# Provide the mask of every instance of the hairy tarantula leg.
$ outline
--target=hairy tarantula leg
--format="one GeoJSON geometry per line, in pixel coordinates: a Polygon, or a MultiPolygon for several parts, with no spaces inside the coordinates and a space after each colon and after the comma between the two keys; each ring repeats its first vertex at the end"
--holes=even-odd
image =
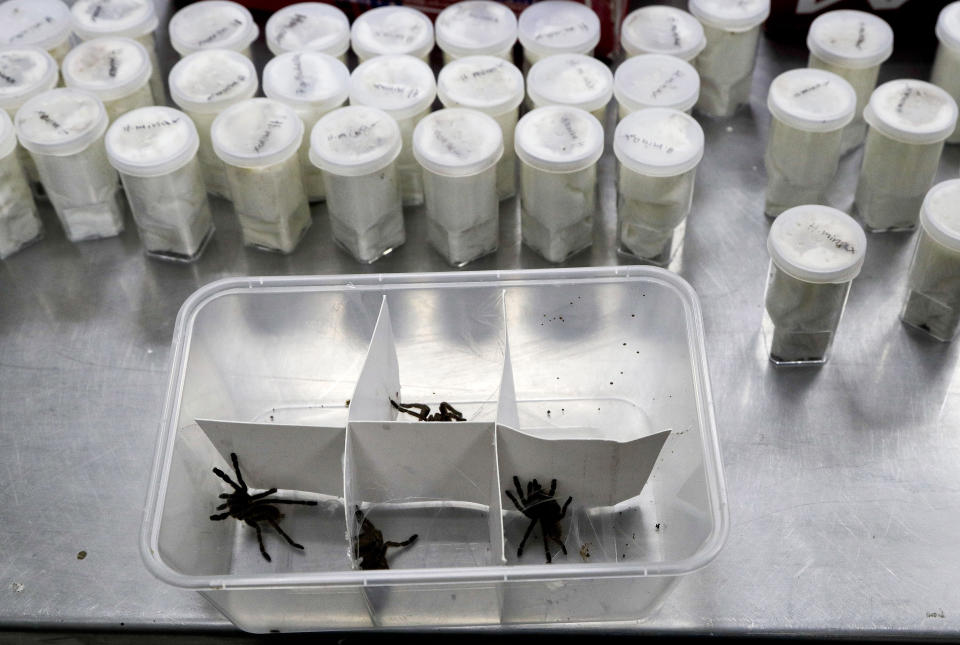
{"type": "Polygon", "coordinates": [[[570,496],[563,505],[561,513],[558,519],[562,519],[565,515],[568,507],[572,501],[572,496],[570,496]]]}
{"type": "Polygon", "coordinates": [[[263,500],[265,503],[272,504],[294,504],[301,505],[314,506],[318,505],[318,501],[308,500],[292,500],[280,498],[273,498],[275,499],[263,500]]]}
{"type": "Polygon", "coordinates": [[[449,418],[458,421],[464,421],[465,419],[462,413],[457,410],[451,405],[447,402],[441,402],[440,407],[441,412],[445,414],[449,418]]]}
{"type": "Polygon", "coordinates": [[[566,555],[568,554],[565,544],[561,539],[554,537],[553,539],[560,547],[563,554],[566,555]]]}
{"type": "Polygon", "coordinates": [[[300,550],[304,550],[303,546],[293,541],[291,537],[286,533],[284,532],[276,521],[272,519],[267,520],[280,535],[292,546],[300,550]]]}
{"type": "Polygon", "coordinates": [[[277,492],[277,488],[271,488],[263,492],[251,496],[249,501],[253,501],[258,500],[273,494],[277,492]]]}
{"type": "Polygon", "coordinates": [[[543,531],[543,539],[544,551],[546,559],[546,563],[552,563],[552,556],[549,547],[549,542],[546,531],[543,531]]]}
{"type": "MultiPolygon", "coordinates": [[[[223,520],[229,517],[230,513],[228,511],[227,513],[217,514],[210,515],[210,520],[216,521],[223,520]]],[[[217,510],[221,509],[220,508],[219,506],[217,510]]]]}
{"type": "Polygon", "coordinates": [[[231,479],[228,475],[215,466],[212,470],[213,473],[226,482],[237,491],[243,491],[243,489],[231,479]]]}
{"type": "Polygon", "coordinates": [[[537,519],[533,519],[528,526],[521,542],[518,547],[517,554],[518,558],[522,557],[523,550],[526,542],[530,536],[537,522],[537,519]]]}
{"type": "Polygon", "coordinates": [[[228,508],[230,504],[229,500],[228,502],[221,504],[216,507],[215,510],[222,510],[228,508]]]}
{"type": "Polygon", "coordinates": [[[514,475],[513,480],[515,486],[520,499],[526,505],[526,499],[525,499],[521,484],[518,476],[514,475]]]}
{"type": "Polygon", "coordinates": [[[523,513],[524,509],[518,501],[511,491],[507,490],[504,492],[517,508],[517,509],[523,513]]]}
{"type": "Polygon", "coordinates": [[[418,538],[418,534],[415,534],[406,540],[401,542],[388,541],[384,542],[384,550],[389,547],[404,547],[409,545],[415,542],[418,538]]]}
{"type": "Polygon", "coordinates": [[[261,554],[270,563],[272,560],[270,556],[265,549],[262,538],[261,530],[258,524],[254,522],[252,524],[248,519],[247,523],[252,525],[255,528],[261,554]]]}
{"type": "Polygon", "coordinates": [[[247,491],[247,486],[244,481],[242,476],[238,458],[235,452],[231,452],[230,456],[237,478],[238,483],[239,483],[243,490],[247,491]]]}
{"type": "Polygon", "coordinates": [[[548,494],[551,498],[555,495],[557,486],[557,481],[554,477],[551,482],[551,486],[548,494]]]}

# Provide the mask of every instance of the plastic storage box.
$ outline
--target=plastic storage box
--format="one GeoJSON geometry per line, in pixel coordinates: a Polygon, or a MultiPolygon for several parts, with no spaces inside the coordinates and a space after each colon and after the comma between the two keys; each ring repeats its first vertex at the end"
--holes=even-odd
{"type": "Polygon", "coordinates": [[[181,308],[174,333],[171,370],[141,536],[142,557],[153,574],[171,585],[198,590],[241,629],[253,632],[635,620],[654,610],[681,576],[707,564],[719,552],[727,534],[727,507],[705,357],[701,314],[696,294],[680,277],[655,267],[623,267],[582,269],[226,279],[199,289],[181,308]],[[234,519],[210,521],[228,486],[210,471],[215,466],[233,476],[229,453],[236,453],[251,493],[275,486],[283,497],[318,501],[317,506],[283,506],[282,528],[305,549],[294,549],[264,523],[263,541],[273,560],[261,558],[254,529],[234,519]],[[516,550],[530,521],[508,500],[515,474],[524,484],[535,477],[545,486],[556,477],[558,503],[573,499],[561,525],[565,554],[551,542],[552,563],[546,564],[541,527],[535,526],[521,557],[516,550]],[[357,567],[355,506],[391,541],[420,536],[411,546],[387,552],[389,569],[363,571],[357,567]],[[466,415],[467,422],[420,422],[391,408],[390,399],[436,405],[446,400],[466,415]]]}

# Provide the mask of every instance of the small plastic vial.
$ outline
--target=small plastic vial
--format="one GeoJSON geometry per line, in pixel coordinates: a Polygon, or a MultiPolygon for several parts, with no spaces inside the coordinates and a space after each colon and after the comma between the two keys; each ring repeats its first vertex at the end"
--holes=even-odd
{"type": "Polygon", "coordinates": [[[518,21],[518,38],[523,50],[523,71],[527,72],[533,64],[545,57],[558,54],[581,54],[592,56],[600,38],[600,22],[596,13],[584,4],[565,0],[544,0],[532,4],[523,10],[518,21]]]}
{"type": "Polygon", "coordinates": [[[19,47],[34,45],[47,51],[59,64],[70,49],[70,40],[72,21],[69,7],[60,0],[8,0],[0,5],[0,45],[19,47]]]}
{"type": "Polygon", "coordinates": [[[601,123],[588,112],[568,106],[548,106],[533,110],[520,119],[515,132],[515,149],[520,162],[521,231],[523,242],[550,262],[559,263],[592,245],[592,233],[597,194],[597,163],[603,151],[604,133],[601,123]]]}
{"type": "Polygon", "coordinates": [[[503,152],[503,140],[500,128],[493,118],[480,112],[464,108],[447,108],[430,114],[417,125],[413,139],[415,156],[423,170],[428,241],[453,266],[460,267],[497,249],[499,240],[499,203],[496,186],[496,165],[503,152]]]}
{"type": "Polygon", "coordinates": [[[613,146],[619,164],[617,210],[619,251],[656,265],[666,266],[682,245],[688,216],[692,203],[696,171],[704,150],[704,134],[699,124],[688,114],[669,108],[648,108],[630,114],[621,121],[615,131],[613,146]]]}
{"type": "Polygon", "coordinates": [[[512,61],[513,47],[517,39],[517,20],[512,10],[503,4],[487,0],[467,0],[451,4],[437,16],[435,28],[437,45],[442,50],[444,65],[455,59],[469,56],[488,55],[512,61]]]}
{"type": "Polygon", "coordinates": [[[360,262],[372,263],[404,243],[405,234],[399,178],[396,163],[401,147],[401,135],[396,121],[382,110],[366,106],[350,106],[334,110],[320,119],[311,132],[311,161],[323,171],[327,197],[327,208],[335,241],[360,262]]]}
{"type": "Polygon", "coordinates": [[[267,45],[272,54],[279,55],[283,53],[304,50],[322,53],[336,58],[342,63],[346,63],[346,55],[350,45],[350,26],[346,15],[338,8],[332,5],[319,2],[303,2],[287,6],[273,13],[266,23],[265,30],[267,45]]]}
{"type": "MultiPolygon", "coordinates": [[[[304,122],[305,132],[311,132],[315,124],[323,115],[345,103],[349,93],[350,73],[344,64],[332,56],[318,52],[304,50],[280,54],[268,62],[263,71],[263,90],[266,97],[285,103],[294,109],[304,122]]],[[[304,186],[309,201],[320,201],[326,198],[322,172],[309,161],[310,137],[305,136],[300,149],[300,156],[304,186]]]]}
{"type": "Polygon", "coordinates": [[[857,95],[856,115],[844,132],[841,155],[863,144],[867,127],[863,119],[863,112],[876,85],[881,64],[893,53],[893,30],[882,18],[869,13],[853,10],[835,10],[824,13],[813,21],[808,32],[807,45],[810,52],[808,67],[830,71],[842,77],[852,85],[857,95]]]}
{"type": "Polygon", "coordinates": [[[689,10],[700,22],[703,27],[706,39],[706,47],[696,58],[696,66],[700,74],[702,87],[697,107],[698,111],[708,116],[723,117],[730,116],[741,106],[749,103],[750,93],[761,24],[766,20],[770,12],[770,0],[689,0],[689,10]]]}
{"type": "Polygon", "coordinates": [[[203,0],[186,6],[175,13],[170,20],[168,28],[170,41],[173,48],[182,57],[198,51],[209,49],[225,49],[237,52],[251,59],[251,45],[259,34],[259,29],[248,9],[236,2],[229,0],[203,0]]]}
{"type": "Polygon", "coordinates": [[[430,54],[434,45],[434,29],[431,20],[422,12],[408,7],[398,6],[384,6],[365,11],[354,21],[351,31],[351,46],[361,63],[380,55],[410,55],[428,64],[430,54]]]}
{"type": "Polygon", "coordinates": [[[120,175],[140,237],[148,255],[161,259],[188,262],[199,257],[215,229],[197,157],[199,139],[195,126],[185,113],[165,106],[150,106],[128,112],[113,122],[106,134],[105,143],[110,162],[120,175]]]}
{"type": "Polygon", "coordinates": [[[165,100],[163,81],[164,77],[158,62],[154,32],[159,24],[153,0],[76,0],[71,8],[74,32],[80,40],[85,41],[107,36],[124,37],[131,38],[143,45],[149,57],[152,69],[150,80],[151,91],[156,104],[163,104],[165,100]]]}
{"type": "Polygon", "coordinates": [[[153,105],[154,101],[149,82],[152,69],[147,51],[142,45],[133,39],[122,37],[103,37],[83,42],[71,50],[65,58],[61,70],[66,86],[85,90],[97,96],[104,104],[108,117],[111,122],[124,113],[137,108],[153,105]]]}
{"type": "Polygon", "coordinates": [[[658,54],[643,54],[626,59],[618,66],[614,75],[614,95],[618,104],[618,117],[622,118],[635,111],[650,107],[659,107],[670,108],[689,113],[698,100],[700,89],[699,75],[693,66],[677,57],[658,54]]]}
{"type": "Polygon", "coordinates": [[[926,195],[920,213],[921,230],[917,240],[909,272],[907,292],[900,318],[904,323],[921,330],[941,341],[950,341],[954,339],[960,326],[960,179],[952,179],[936,185],[926,195]]]}
{"type": "Polygon", "coordinates": [[[68,239],[73,242],[115,236],[123,230],[123,208],[119,177],[108,161],[104,145],[104,136],[108,123],[106,112],[101,101],[90,93],[70,88],[57,88],[33,97],[18,110],[15,121],[19,141],[30,153],[35,163],[47,194],[60,220],[68,239]]]}
{"type": "Polygon", "coordinates": [[[874,91],[863,115],[869,126],[855,199],[855,207],[866,228],[873,232],[915,229],[924,196],[932,185],[936,175],[945,141],[955,130],[959,108],[948,93],[936,86],[922,81],[902,79],[885,83],[874,91]]]}
{"type": "Polygon", "coordinates": [[[17,155],[17,140],[12,121],[6,112],[0,111],[0,261],[41,238],[43,230],[31,192],[17,155]]]}
{"type": "Polygon", "coordinates": [[[775,217],[787,209],[798,205],[822,203],[825,192],[835,177],[841,153],[841,142],[845,126],[853,119],[856,106],[856,95],[851,85],[841,77],[824,70],[806,68],[787,71],[776,77],[770,85],[767,102],[772,117],[768,137],[765,159],[767,183],[764,213],[770,217],[775,217]]]}
{"type": "Polygon", "coordinates": [[[862,228],[850,217],[837,209],[820,205],[802,205],[787,210],[773,222],[768,236],[767,245],[771,260],[766,288],[763,329],[770,360],[779,365],[823,364],[826,360],[844,309],[851,282],[860,273],[866,250],[866,238],[862,228]]]}
{"type": "Polygon", "coordinates": [[[651,5],[633,11],[624,20],[621,31],[621,44],[628,57],[644,54],[661,54],[674,56],[691,63],[706,46],[704,30],[699,21],[690,14],[680,9],[664,5],[651,5]]]}
{"type": "MultiPolygon", "coordinates": [[[[939,43],[931,72],[931,82],[947,91],[956,101],[960,103],[960,2],[954,2],[944,7],[940,13],[936,26],[936,33],[939,43]]],[[[947,143],[960,143],[960,127],[948,138],[947,143]]]]}
{"type": "Polygon", "coordinates": [[[394,118],[400,127],[403,144],[398,163],[404,205],[418,205],[423,203],[423,189],[420,169],[413,155],[412,136],[416,124],[429,113],[436,94],[436,84],[431,67],[419,59],[408,55],[385,55],[372,58],[357,67],[352,74],[349,99],[351,105],[365,105],[381,109],[394,118]]]}
{"type": "Polygon", "coordinates": [[[210,136],[211,126],[216,116],[226,108],[254,95],[258,87],[258,78],[252,62],[241,54],[227,50],[205,50],[186,56],[175,64],[169,75],[169,88],[174,103],[192,119],[197,129],[200,140],[198,155],[207,192],[230,200],[230,193],[224,165],[214,152],[210,136]]]}
{"type": "Polygon", "coordinates": [[[438,96],[445,108],[462,107],[477,110],[491,116],[500,126],[503,139],[504,153],[497,165],[497,189],[500,200],[516,195],[516,155],[514,149],[514,134],[519,115],[519,107],[524,97],[524,82],[522,73],[513,64],[492,56],[476,56],[457,59],[444,66],[439,73],[437,82],[438,96]]]}
{"type": "Polygon", "coordinates": [[[212,126],[211,137],[215,152],[224,163],[236,213],[240,222],[245,245],[264,250],[291,254],[311,224],[311,214],[303,185],[298,151],[304,134],[303,122],[292,108],[280,102],[265,98],[252,98],[236,104],[219,113],[212,126]]]}
{"type": "Polygon", "coordinates": [[[604,122],[606,107],[613,95],[613,75],[608,66],[595,58],[580,54],[562,54],[548,57],[540,60],[531,67],[527,76],[527,91],[534,108],[549,105],[566,105],[579,108],[589,112],[602,123],[604,122]]]}

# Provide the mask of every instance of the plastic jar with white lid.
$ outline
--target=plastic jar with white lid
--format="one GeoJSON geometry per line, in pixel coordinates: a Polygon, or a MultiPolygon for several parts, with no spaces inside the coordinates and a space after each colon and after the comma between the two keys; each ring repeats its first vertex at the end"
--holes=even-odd
{"type": "Polygon", "coordinates": [[[303,186],[298,151],[304,135],[304,124],[292,108],[280,102],[265,98],[252,98],[236,103],[219,114],[211,126],[211,137],[214,149],[225,165],[236,214],[240,223],[245,245],[264,250],[291,254],[311,224],[311,213],[303,186]]]}
{"type": "Polygon", "coordinates": [[[821,15],[813,21],[808,32],[807,45],[810,52],[808,66],[833,72],[848,81],[853,87],[857,96],[857,105],[854,119],[846,128],[843,136],[842,155],[862,144],[866,135],[867,126],[863,118],[863,112],[876,85],[881,64],[892,54],[894,37],[892,29],[882,18],[872,14],[855,10],[832,10],[821,15]]]}
{"type": "Polygon", "coordinates": [[[11,118],[5,111],[0,111],[0,261],[42,237],[43,230],[31,192],[17,154],[17,138],[11,118]]]}
{"type": "Polygon", "coordinates": [[[764,211],[767,216],[775,217],[787,209],[798,205],[822,203],[825,192],[835,178],[841,153],[841,142],[845,126],[853,119],[856,107],[856,95],[851,85],[838,75],[819,69],[803,68],[784,72],[773,80],[768,91],[767,104],[772,117],[768,137],[765,159],[767,183],[764,211]]]}
{"type": "Polygon", "coordinates": [[[630,114],[619,123],[614,134],[613,149],[619,163],[617,189],[618,251],[657,265],[666,266],[682,245],[688,216],[691,208],[697,167],[704,153],[704,133],[697,121],[685,113],[669,108],[648,108],[630,114]]]}
{"type": "Polygon", "coordinates": [[[589,112],[603,124],[605,117],[606,107],[613,95],[613,75],[608,66],[595,58],[580,54],[560,54],[541,59],[531,67],[527,76],[527,91],[534,108],[550,105],[564,105],[578,108],[589,112]]]}
{"type": "Polygon", "coordinates": [[[822,364],[826,361],[843,312],[852,280],[860,273],[866,250],[866,237],[862,228],[849,215],[830,207],[819,205],[802,205],[787,210],[773,222],[766,242],[771,260],[765,296],[765,311],[763,329],[770,361],[783,365],[822,364]]]}
{"type": "Polygon", "coordinates": [[[319,2],[301,2],[284,7],[271,15],[265,26],[265,35],[268,48],[275,56],[283,53],[304,50],[324,53],[346,63],[346,54],[350,47],[350,25],[347,17],[342,10],[333,5],[319,2]]]}
{"type": "MultiPolygon", "coordinates": [[[[936,33],[939,43],[931,71],[931,82],[947,91],[960,104],[960,1],[948,5],[941,10],[936,26],[936,33]]],[[[960,125],[947,140],[947,143],[960,143],[960,125]]]]}
{"type": "Polygon", "coordinates": [[[60,69],[66,86],[87,91],[97,96],[103,103],[110,121],[131,110],[152,105],[154,101],[149,81],[152,71],[148,53],[142,45],[133,39],[122,37],[102,37],[80,43],[67,54],[60,69]]]}
{"type": "Polygon", "coordinates": [[[119,177],[108,161],[104,144],[104,136],[108,123],[106,112],[101,101],[91,93],[70,88],[57,88],[31,98],[17,112],[15,122],[18,138],[34,159],[47,194],[62,224],[68,239],[73,242],[115,236],[123,230],[123,208],[119,177]]]}
{"type": "Polygon", "coordinates": [[[884,83],[875,90],[863,114],[869,126],[855,198],[855,207],[866,228],[875,232],[915,229],[923,199],[935,179],[945,141],[955,130],[959,107],[946,91],[930,83],[909,79],[901,79],[884,83]]]}
{"type": "Polygon", "coordinates": [[[500,127],[491,116],[466,108],[446,108],[428,115],[416,127],[413,139],[415,157],[423,169],[428,241],[453,266],[460,267],[497,249],[499,240],[499,203],[496,186],[496,165],[503,153],[503,140],[500,127]]]}
{"type": "Polygon", "coordinates": [[[625,18],[621,30],[621,44],[628,57],[644,54],[661,54],[674,56],[691,63],[706,46],[706,40],[702,24],[688,12],[667,5],[650,5],[633,11],[625,18]]]}
{"type": "MultiPolygon", "coordinates": [[[[282,53],[269,61],[263,71],[263,90],[266,97],[285,103],[294,109],[304,122],[305,132],[310,133],[317,121],[325,114],[343,105],[347,100],[349,93],[350,74],[346,66],[336,58],[323,53],[305,50],[282,53]]],[[[310,142],[309,136],[304,136],[300,151],[300,156],[304,187],[309,201],[324,200],[325,192],[322,172],[309,160],[310,142]]]]}
{"type": "Polygon", "coordinates": [[[17,47],[26,46],[36,46],[48,52],[58,63],[62,62],[64,57],[70,49],[70,39],[72,23],[70,10],[62,0],[8,0],[0,5],[0,45],[17,47]]]}
{"type": "Polygon", "coordinates": [[[418,205],[423,203],[423,187],[420,169],[413,155],[412,136],[416,124],[429,113],[436,94],[436,83],[431,67],[419,59],[408,55],[385,55],[372,58],[361,64],[352,72],[349,101],[351,105],[365,105],[381,109],[396,120],[401,132],[403,146],[397,162],[404,205],[418,205]]]}
{"type": "Polygon", "coordinates": [[[510,8],[501,3],[488,0],[464,0],[453,4],[444,9],[437,17],[435,26],[436,42],[443,53],[444,64],[463,57],[483,55],[494,56],[512,62],[513,47],[517,39],[517,18],[510,8]]]}
{"type": "Polygon", "coordinates": [[[600,21],[596,13],[584,4],[567,0],[543,0],[534,3],[523,10],[518,21],[518,38],[523,50],[523,72],[528,71],[531,66],[541,59],[551,55],[572,53],[592,56],[600,38],[600,21]]]}
{"type": "Polygon", "coordinates": [[[228,107],[253,96],[258,89],[258,78],[252,62],[240,53],[227,50],[204,50],[186,56],[175,64],[169,75],[169,87],[173,102],[191,118],[197,129],[200,141],[198,156],[207,192],[230,200],[230,192],[224,165],[214,152],[210,132],[213,121],[219,113],[228,107]]]}
{"type": "Polygon", "coordinates": [[[604,148],[604,133],[601,123],[588,112],[567,106],[549,106],[533,110],[520,119],[515,132],[515,149],[520,162],[521,229],[523,242],[550,262],[561,262],[592,244],[592,229],[597,197],[597,164],[604,148]]]}
{"type": "Polygon", "coordinates": [[[703,27],[706,39],[706,48],[697,56],[696,64],[701,80],[701,92],[697,108],[699,112],[709,116],[720,117],[730,116],[741,106],[749,102],[751,88],[761,24],[766,20],[770,12],[770,0],[689,0],[689,10],[700,22],[703,27]]]}
{"type": "Polygon", "coordinates": [[[251,46],[259,34],[259,29],[248,9],[240,4],[229,0],[203,0],[188,5],[176,12],[170,20],[168,27],[169,38],[173,49],[181,56],[208,49],[225,49],[238,52],[251,59],[251,46]]]}
{"type": "Polygon", "coordinates": [[[327,197],[327,208],[335,241],[360,262],[372,263],[404,243],[405,235],[400,186],[396,163],[402,143],[399,127],[394,119],[381,110],[366,106],[349,106],[331,111],[320,119],[311,132],[311,162],[323,171],[327,197]]]}
{"type": "Polygon", "coordinates": [[[655,107],[672,108],[689,114],[699,98],[700,89],[699,74],[693,66],[677,57],[659,54],[642,54],[627,59],[618,66],[614,75],[614,95],[618,104],[618,117],[622,119],[630,113],[644,108],[655,107]]]}
{"type": "Polygon", "coordinates": [[[519,106],[524,100],[524,81],[522,72],[511,63],[493,56],[475,56],[454,60],[442,68],[437,78],[437,89],[440,102],[447,108],[460,107],[474,109],[494,118],[501,129],[504,150],[503,155],[497,165],[497,188],[499,199],[506,199],[516,194],[516,154],[514,150],[514,134],[519,115],[519,106]]]}
{"type": "Polygon", "coordinates": [[[150,80],[151,91],[156,104],[163,104],[165,100],[163,76],[156,53],[156,45],[154,33],[158,26],[158,19],[153,0],[76,0],[71,8],[74,32],[80,40],[84,41],[102,37],[111,36],[132,38],[144,46],[149,57],[152,69],[150,80]]]}
{"type": "Polygon", "coordinates": [[[434,45],[434,27],[429,17],[419,10],[401,6],[383,6],[366,11],[356,18],[351,29],[351,46],[361,63],[380,55],[410,55],[428,64],[430,54],[434,45]]]}
{"type": "Polygon", "coordinates": [[[199,257],[214,231],[212,216],[197,157],[199,139],[195,126],[184,112],[164,106],[150,106],[128,112],[113,122],[106,134],[105,145],[110,162],[120,175],[142,243],[148,255],[162,259],[189,262],[199,257]]]}

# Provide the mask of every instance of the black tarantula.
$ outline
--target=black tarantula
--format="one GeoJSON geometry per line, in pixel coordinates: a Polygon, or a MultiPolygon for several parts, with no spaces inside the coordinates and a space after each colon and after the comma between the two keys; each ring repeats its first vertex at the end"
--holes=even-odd
{"type": "Polygon", "coordinates": [[[359,561],[359,565],[362,570],[389,569],[386,557],[386,550],[391,547],[405,547],[415,542],[419,534],[414,534],[403,542],[384,541],[381,531],[375,528],[371,521],[365,517],[359,506],[355,506],[355,518],[360,527],[360,533],[354,540],[354,549],[359,561]]]}
{"type": "Polygon", "coordinates": [[[415,417],[420,421],[465,421],[464,415],[447,402],[440,402],[438,412],[430,414],[430,406],[420,403],[409,403],[407,404],[399,403],[391,399],[390,402],[392,406],[399,411],[415,417]]]}
{"type": "Polygon", "coordinates": [[[527,482],[527,490],[525,498],[518,476],[514,475],[513,480],[519,499],[508,489],[504,492],[518,509],[527,517],[532,519],[517,550],[517,558],[522,557],[524,546],[535,526],[539,521],[543,538],[544,551],[547,563],[551,563],[552,559],[548,543],[550,539],[556,542],[560,547],[564,555],[568,554],[562,539],[562,530],[559,522],[564,518],[568,507],[572,500],[572,496],[568,497],[562,508],[554,497],[557,486],[557,480],[553,478],[549,492],[545,492],[536,479],[527,482]]]}

